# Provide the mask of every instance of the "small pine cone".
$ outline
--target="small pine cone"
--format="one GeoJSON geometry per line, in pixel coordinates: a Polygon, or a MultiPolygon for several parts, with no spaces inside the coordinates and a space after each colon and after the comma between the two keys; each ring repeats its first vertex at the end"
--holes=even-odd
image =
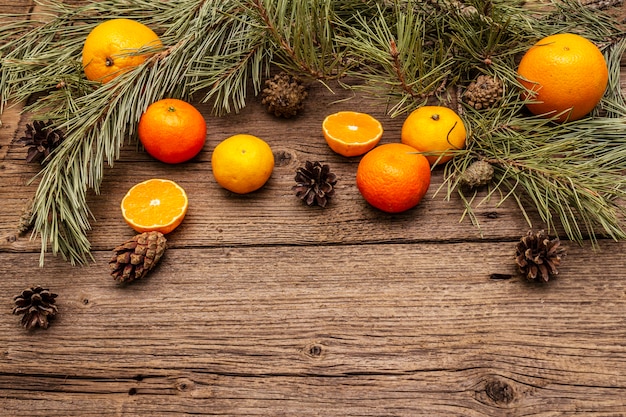
{"type": "Polygon", "coordinates": [[[305,166],[297,169],[295,179],[297,184],[291,188],[300,199],[310,206],[317,205],[325,208],[329,200],[334,194],[335,190],[334,187],[337,183],[337,179],[336,175],[330,172],[329,165],[318,162],[314,162],[306,161],[305,166]]]}
{"type": "Polygon", "coordinates": [[[308,95],[306,88],[297,77],[281,72],[265,82],[266,86],[262,93],[262,103],[267,107],[268,111],[278,117],[291,118],[304,108],[304,102],[308,95]]]}
{"type": "Polygon", "coordinates": [[[166,239],[162,233],[157,231],[140,233],[131,239],[113,249],[114,254],[109,263],[112,277],[120,283],[127,283],[145,277],[151,269],[153,269],[161,258],[166,248],[166,239]]]}
{"type": "Polygon", "coordinates": [[[476,188],[490,183],[494,174],[494,169],[492,165],[486,161],[482,160],[477,160],[470,165],[459,177],[459,183],[463,186],[470,188],[476,188]]]}
{"type": "Polygon", "coordinates": [[[30,288],[26,289],[19,295],[14,297],[16,306],[13,310],[13,314],[18,315],[23,315],[21,321],[21,325],[25,328],[30,330],[36,327],[47,329],[49,325],[49,320],[57,314],[58,309],[54,302],[57,295],[39,286],[30,288]]]}
{"type": "Polygon", "coordinates": [[[540,280],[547,283],[552,276],[558,275],[558,266],[560,266],[561,260],[566,254],[558,238],[550,239],[543,230],[536,233],[529,231],[525,236],[521,238],[516,248],[516,263],[520,272],[529,280],[540,280]]]}
{"type": "Polygon", "coordinates": [[[479,75],[476,80],[470,83],[470,84],[464,92],[462,97],[464,102],[478,110],[491,108],[492,107],[499,102],[503,95],[504,90],[502,81],[496,78],[486,75],[479,75]]]}
{"type": "Polygon", "coordinates": [[[33,200],[32,198],[27,201],[24,207],[17,226],[17,232],[20,236],[24,234],[28,231],[33,227],[33,200]]]}
{"type": "Polygon", "coordinates": [[[64,135],[62,131],[55,129],[52,125],[52,121],[45,122],[36,120],[31,124],[26,124],[25,136],[21,137],[18,141],[28,147],[26,162],[38,162],[43,163],[48,156],[61,144],[64,139],[64,135]]]}

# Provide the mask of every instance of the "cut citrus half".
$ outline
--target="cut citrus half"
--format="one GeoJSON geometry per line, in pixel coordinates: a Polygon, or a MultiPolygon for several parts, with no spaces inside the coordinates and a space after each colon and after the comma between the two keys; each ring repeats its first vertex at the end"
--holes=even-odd
{"type": "Polygon", "coordinates": [[[122,199],[121,206],[122,214],[125,220],[132,228],[138,232],[158,231],[164,234],[171,232],[181,223],[186,213],[188,205],[188,198],[183,188],[171,180],[161,179],[150,179],[133,186],[122,199]]]}
{"type": "Polygon", "coordinates": [[[349,111],[342,111],[327,116],[322,123],[322,128],[325,139],[331,149],[337,153],[348,157],[362,155],[375,147],[381,139],[383,132],[383,128],[380,122],[369,114],[349,111]]]}

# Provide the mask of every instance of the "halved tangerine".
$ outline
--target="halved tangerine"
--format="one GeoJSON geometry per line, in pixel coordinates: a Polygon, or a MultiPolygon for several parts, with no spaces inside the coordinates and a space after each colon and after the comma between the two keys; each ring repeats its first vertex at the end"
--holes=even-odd
{"type": "Polygon", "coordinates": [[[371,115],[364,113],[349,111],[342,111],[327,116],[322,123],[322,129],[326,141],[332,150],[341,155],[349,157],[361,155],[366,153],[375,147],[381,139],[383,132],[383,128],[381,123],[371,115]]]}
{"type": "Polygon", "coordinates": [[[158,231],[164,234],[171,232],[181,223],[187,211],[188,205],[187,195],[183,188],[173,181],[165,179],[150,179],[132,186],[122,200],[121,205],[122,214],[128,225],[138,232],[158,231]]]}

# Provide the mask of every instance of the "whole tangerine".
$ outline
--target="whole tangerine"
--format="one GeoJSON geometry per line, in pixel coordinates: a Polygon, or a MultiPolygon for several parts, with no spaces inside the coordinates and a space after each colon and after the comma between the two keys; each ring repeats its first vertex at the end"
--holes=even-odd
{"type": "Polygon", "coordinates": [[[90,80],[105,83],[110,81],[119,75],[143,63],[150,54],[136,54],[141,49],[159,49],[162,44],[157,34],[144,24],[131,19],[119,18],[105,21],[94,27],[88,35],[85,41],[82,52],[82,64],[86,77],[90,80]]]}
{"type": "Polygon", "coordinates": [[[166,98],[152,103],[141,116],[138,127],[138,136],[146,151],[153,157],[165,163],[174,164],[188,161],[201,151],[206,141],[206,123],[204,117],[193,105],[178,99],[166,98]]]}
{"type": "Polygon", "coordinates": [[[556,121],[561,122],[577,120],[590,113],[602,98],[608,84],[608,68],[603,54],[592,42],[581,36],[569,33],[564,33],[545,37],[532,46],[521,59],[517,72],[519,81],[525,88],[521,97],[530,101],[525,105],[532,114],[548,117],[556,117],[556,121]]]}
{"type": "Polygon", "coordinates": [[[211,161],[213,175],[219,185],[228,190],[240,194],[246,194],[257,190],[263,186],[271,176],[275,162],[273,153],[268,143],[256,136],[245,134],[238,134],[225,139],[216,146],[213,152],[211,161]]]}
{"type": "Polygon", "coordinates": [[[358,189],[367,202],[376,208],[389,213],[397,213],[405,211],[417,205],[425,195],[430,185],[431,177],[430,165],[426,157],[410,146],[402,143],[388,143],[377,147],[365,154],[358,165],[356,179],[358,189]]]}
{"type": "Polygon", "coordinates": [[[422,106],[413,111],[404,121],[401,132],[401,139],[402,143],[409,145],[421,152],[423,152],[431,165],[442,164],[452,159],[454,155],[453,150],[463,149],[465,145],[467,132],[463,121],[457,113],[448,107],[440,106],[422,106]]]}

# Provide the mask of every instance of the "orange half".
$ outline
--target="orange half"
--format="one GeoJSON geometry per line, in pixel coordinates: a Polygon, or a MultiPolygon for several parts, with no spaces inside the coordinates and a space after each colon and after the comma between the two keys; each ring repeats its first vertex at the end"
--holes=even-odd
{"type": "Polygon", "coordinates": [[[322,123],[322,129],[326,141],[332,150],[341,155],[349,157],[361,155],[366,153],[377,145],[381,138],[383,133],[383,128],[380,122],[369,114],[349,111],[342,111],[327,116],[322,123]]]}
{"type": "Polygon", "coordinates": [[[122,215],[129,226],[138,232],[158,231],[164,234],[171,232],[181,223],[187,211],[188,199],[184,189],[171,180],[161,179],[150,179],[133,186],[122,199],[121,206],[122,215]]]}

